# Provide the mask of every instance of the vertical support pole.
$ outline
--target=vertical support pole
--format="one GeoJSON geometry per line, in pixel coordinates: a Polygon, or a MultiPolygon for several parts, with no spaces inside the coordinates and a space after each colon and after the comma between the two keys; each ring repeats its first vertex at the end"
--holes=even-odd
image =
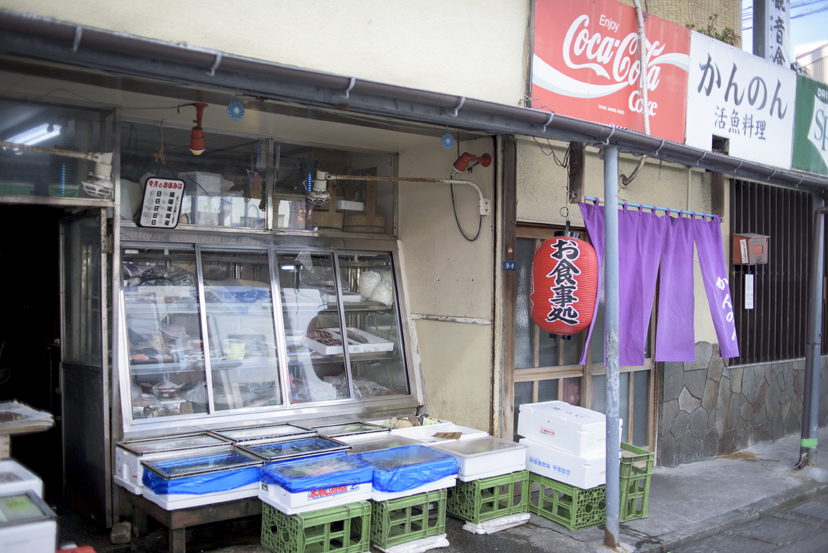
{"type": "Polygon", "coordinates": [[[767,59],[768,29],[768,22],[766,5],[765,0],[753,0],[753,54],[763,59],[767,59]]]}
{"type": "Polygon", "coordinates": [[[822,196],[814,194],[812,198],[814,208],[813,211],[814,231],[811,237],[811,245],[807,329],[806,339],[805,382],[803,397],[803,412],[800,451],[800,458],[797,468],[802,468],[809,465],[814,466],[816,462],[819,419],[819,404],[822,328],[822,281],[824,262],[823,248],[824,244],[824,213],[828,210],[825,206],[822,196]]]}
{"type": "Polygon", "coordinates": [[[604,158],[605,232],[605,280],[606,378],[606,523],[604,546],[611,548],[618,547],[619,541],[620,496],[619,463],[620,436],[619,419],[620,406],[619,397],[619,365],[620,359],[619,336],[619,255],[618,230],[618,146],[605,146],[603,150],[604,158]]]}

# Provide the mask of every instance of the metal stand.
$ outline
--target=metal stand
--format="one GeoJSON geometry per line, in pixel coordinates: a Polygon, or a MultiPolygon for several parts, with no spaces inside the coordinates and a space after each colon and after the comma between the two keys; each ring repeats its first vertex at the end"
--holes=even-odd
{"type": "Polygon", "coordinates": [[[142,497],[125,490],[120,490],[124,498],[132,507],[133,524],[137,531],[139,537],[147,534],[147,516],[151,517],[167,527],[169,531],[169,553],[185,553],[185,533],[187,528],[204,524],[219,522],[250,516],[262,515],[262,502],[256,497],[231,501],[215,504],[169,511],[142,497]]]}

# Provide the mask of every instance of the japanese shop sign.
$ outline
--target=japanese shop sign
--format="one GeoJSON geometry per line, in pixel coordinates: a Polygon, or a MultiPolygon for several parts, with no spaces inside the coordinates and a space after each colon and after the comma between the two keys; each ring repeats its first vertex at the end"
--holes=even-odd
{"type": "Polygon", "coordinates": [[[796,103],[796,113],[794,129],[792,166],[796,169],[824,175],[828,175],[828,85],[800,75],[797,78],[796,103]]]}
{"type": "Polygon", "coordinates": [[[143,227],[168,228],[175,228],[178,223],[184,190],[184,181],[179,180],[151,178],[146,181],[142,208],[139,221],[139,225],[143,227]]]}
{"type": "MultiPolygon", "coordinates": [[[[532,70],[532,89],[533,107],[604,124],[612,124],[643,132],[645,128],[639,81],[640,68],[637,25],[635,9],[613,0],[575,0],[564,2],[549,0],[536,0],[534,51],[532,70]]],[[[650,16],[645,21],[648,62],[646,72],[651,135],[679,142],[684,141],[685,107],[683,102],[675,102],[676,98],[684,98],[687,90],[690,40],[690,32],[687,28],[650,16]]]]}
{"type": "Polygon", "coordinates": [[[691,41],[690,78],[688,89],[686,139],[687,145],[711,151],[714,136],[729,140],[729,156],[784,168],[790,168],[796,82],[796,75],[793,71],[781,68],[768,61],[701,34],[693,32],[691,41]]]}
{"type": "Polygon", "coordinates": [[[792,61],[790,42],[790,0],[764,0],[765,6],[764,12],[767,16],[766,27],[766,49],[765,58],[784,68],[789,68],[792,61]]]}

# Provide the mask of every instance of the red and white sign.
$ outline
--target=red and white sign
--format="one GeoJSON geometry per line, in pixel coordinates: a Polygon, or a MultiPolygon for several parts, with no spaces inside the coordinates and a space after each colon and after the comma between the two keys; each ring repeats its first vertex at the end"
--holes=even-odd
{"type": "MultiPolygon", "coordinates": [[[[638,28],[635,9],[613,0],[572,0],[565,2],[550,0],[536,0],[534,51],[532,71],[532,89],[533,107],[604,124],[609,124],[644,132],[644,104],[641,96],[638,28]]],[[[649,15],[645,20],[646,49],[648,53],[646,73],[651,135],[684,143],[684,133],[690,45],[690,29],[649,15]]]]}

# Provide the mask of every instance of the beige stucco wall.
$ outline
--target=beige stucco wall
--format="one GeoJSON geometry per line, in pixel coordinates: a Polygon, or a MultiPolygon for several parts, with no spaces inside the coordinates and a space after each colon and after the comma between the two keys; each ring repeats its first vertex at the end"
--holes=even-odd
{"type": "Polygon", "coordinates": [[[283,64],[349,76],[512,104],[523,98],[526,76],[525,50],[531,0],[429,0],[389,3],[382,0],[308,0],[300,2],[284,0],[249,0],[240,3],[221,0],[144,0],[138,3],[119,0],[86,0],[75,2],[56,0],[0,0],[0,9],[51,17],[63,21],[164,41],[180,43],[283,64]]]}
{"type": "MultiPolygon", "coordinates": [[[[403,245],[411,314],[428,317],[415,322],[431,415],[483,429],[489,428],[492,377],[493,245],[493,216],[484,216],[479,239],[469,242],[461,236],[453,215],[449,185],[441,184],[410,184],[399,185],[399,236],[403,245]],[[445,322],[433,320],[436,316],[470,320],[466,322],[445,322]]],[[[449,177],[451,164],[457,159],[457,148],[447,152],[435,144],[423,148],[399,152],[400,175],[443,178],[449,177]]],[[[478,195],[470,186],[454,186],[458,219],[465,233],[471,237],[476,233],[478,221],[478,195]]],[[[488,168],[476,167],[471,175],[456,175],[476,182],[486,198],[492,198],[496,169],[494,164],[488,168]]],[[[480,139],[461,143],[459,152],[467,151],[479,156],[486,152],[494,155],[494,139],[480,139]]]]}
{"type": "MultiPolygon", "coordinates": [[[[519,222],[563,225],[565,221],[559,210],[565,206],[566,188],[566,173],[564,169],[556,165],[552,157],[547,155],[551,148],[544,140],[542,149],[532,138],[518,141],[517,218],[519,222]]],[[[619,199],[631,202],[701,212],[711,212],[710,184],[710,174],[697,169],[690,171],[683,165],[648,159],[636,179],[619,192],[619,199]]],[[[695,341],[718,342],[712,322],[697,257],[694,257],[694,286],[695,304],[694,325],[695,341]]],[[[586,197],[604,197],[603,172],[603,162],[597,148],[588,147],[586,158],[586,197]]],[[[622,153],[619,163],[620,172],[629,176],[637,163],[637,158],[622,153]]],[[[571,225],[583,228],[583,220],[576,204],[570,204],[571,225]]],[[[729,221],[725,215],[722,230],[725,252],[729,252],[726,238],[729,234],[729,221]]],[[[559,159],[563,159],[566,145],[561,143],[553,143],[555,152],[559,159]]]]}

